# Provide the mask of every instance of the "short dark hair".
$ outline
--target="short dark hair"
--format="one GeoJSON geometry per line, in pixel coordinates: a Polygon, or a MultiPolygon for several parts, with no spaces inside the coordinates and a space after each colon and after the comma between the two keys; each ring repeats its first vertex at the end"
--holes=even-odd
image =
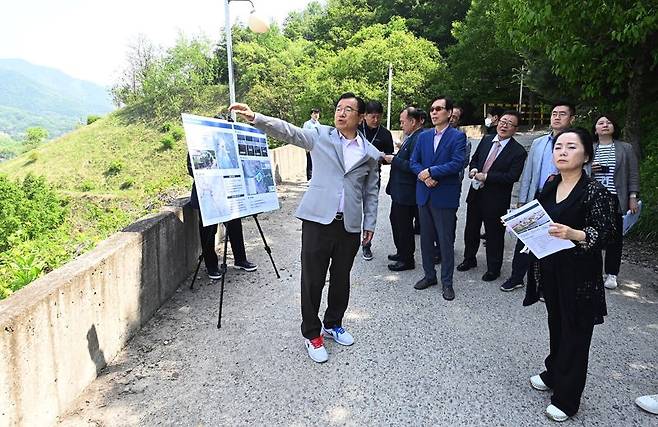
{"type": "MultiPolygon", "coordinates": [[[[583,146],[588,159],[584,164],[590,163],[593,159],[594,153],[593,144],[593,140],[591,134],[585,128],[579,127],[574,127],[572,128],[568,128],[564,130],[557,135],[553,141],[553,146],[562,134],[571,133],[577,134],[583,146]]],[[[559,105],[565,105],[564,103],[559,105]]]]}
{"type": "Polygon", "coordinates": [[[501,118],[506,115],[510,115],[516,117],[517,121],[517,125],[519,125],[521,121],[521,115],[518,111],[514,110],[506,110],[508,111],[504,111],[499,117],[501,118]]]}
{"type": "Polygon", "coordinates": [[[569,108],[571,116],[575,116],[576,114],[576,109],[575,104],[569,101],[563,100],[559,100],[557,101],[556,101],[552,104],[551,111],[554,109],[559,106],[565,106],[569,108]]]}
{"type": "Polygon", "coordinates": [[[454,104],[453,100],[447,96],[441,95],[437,95],[430,103],[430,108],[433,103],[439,100],[444,100],[445,102],[445,106],[446,110],[450,110],[452,111],[454,104]]]}
{"type": "Polygon", "coordinates": [[[319,113],[321,112],[319,108],[312,108],[310,112],[310,114],[319,113]]]}
{"type": "Polygon", "coordinates": [[[336,107],[340,101],[344,99],[355,99],[357,100],[358,108],[358,113],[360,114],[364,114],[366,105],[364,100],[360,97],[351,92],[346,92],[342,94],[341,94],[337,100],[335,104],[336,107]]]}
{"type": "Polygon", "coordinates": [[[423,123],[427,121],[427,116],[428,118],[427,112],[422,109],[419,108],[417,109],[420,115],[420,119],[423,123]]]}
{"type": "Polygon", "coordinates": [[[376,100],[372,100],[368,102],[367,103],[365,109],[365,114],[370,114],[375,113],[382,114],[384,110],[383,107],[382,103],[376,100]]]}
{"type": "Polygon", "coordinates": [[[487,107],[486,111],[487,113],[488,114],[492,116],[496,116],[500,118],[503,114],[503,110],[502,107],[494,106],[490,106],[492,107],[487,107]]]}
{"type": "Polygon", "coordinates": [[[453,112],[455,109],[459,109],[462,114],[464,110],[463,107],[462,107],[458,105],[453,105],[453,112]]]}
{"type": "Polygon", "coordinates": [[[595,117],[597,117],[592,126],[592,132],[594,142],[599,141],[599,137],[596,132],[596,124],[600,119],[604,117],[608,119],[612,124],[614,129],[612,134],[613,139],[619,139],[621,134],[621,130],[619,126],[615,116],[607,113],[603,114],[600,114],[595,117]]]}
{"type": "Polygon", "coordinates": [[[402,111],[404,112],[406,111],[408,117],[409,117],[420,122],[422,122],[424,112],[416,107],[414,106],[408,106],[402,111]]]}

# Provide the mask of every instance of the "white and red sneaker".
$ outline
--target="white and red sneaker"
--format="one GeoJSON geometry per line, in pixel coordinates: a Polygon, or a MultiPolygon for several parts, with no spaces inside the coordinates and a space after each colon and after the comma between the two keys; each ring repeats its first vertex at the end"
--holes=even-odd
{"type": "Polygon", "coordinates": [[[321,334],[320,336],[310,340],[305,338],[304,342],[309,356],[314,362],[320,363],[325,363],[328,359],[328,354],[324,346],[324,340],[321,334]]]}

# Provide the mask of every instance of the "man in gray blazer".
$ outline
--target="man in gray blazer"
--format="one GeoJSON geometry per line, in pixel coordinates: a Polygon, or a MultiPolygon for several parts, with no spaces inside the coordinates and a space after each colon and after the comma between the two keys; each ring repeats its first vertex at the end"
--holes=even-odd
{"type": "Polygon", "coordinates": [[[319,363],[325,362],[328,358],[324,343],[324,337],[330,338],[339,344],[348,346],[354,343],[353,336],[342,327],[342,320],[348,305],[350,286],[350,273],[359,245],[370,243],[375,228],[378,202],[378,160],[384,156],[358,132],[358,126],[365,114],[365,102],[351,92],[339,96],[335,110],[335,127],[321,125],[313,129],[301,129],[285,121],[253,112],[246,104],[233,104],[229,108],[269,135],[305,149],[312,155],[313,175],[295,215],[302,220],[301,275],[301,302],[302,320],[301,329],[307,351],[312,360],[319,363]],[[322,323],[318,317],[324,284],[328,269],[330,274],[327,308],[322,323]],[[359,236],[363,230],[363,240],[359,236]]]}
{"type": "MultiPolygon", "coordinates": [[[[557,101],[553,106],[551,114],[551,133],[547,134],[533,140],[520,180],[520,185],[517,208],[535,199],[542,189],[549,176],[557,173],[557,169],[552,160],[553,142],[558,134],[572,125],[575,119],[576,110],[574,105],[565,101],[557,101]]],[[[500,291],[509,292],[524,286],[524,278],[529,267],[530,261],[529,255],[521,252],[524,246],[521,240],[517,240],[512,262],[512,274],[501,286],[500,291]]]]}

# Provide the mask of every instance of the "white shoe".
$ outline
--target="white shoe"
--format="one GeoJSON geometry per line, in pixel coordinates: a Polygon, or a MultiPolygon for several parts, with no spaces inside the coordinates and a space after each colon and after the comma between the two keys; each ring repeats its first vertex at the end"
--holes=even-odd
{"type": "Polygon", "coordinates": [[[540,376],[541,375],[535,375],[530,378],[530,382],[532,387],[533,388],[540,391],[545,391],[550,390],[550,386],[549,388],[543,381],[540,376]]]}
{"type": "Polygon", "coordinates": [[[654,414],[658,415],[658,394],[654,395],[647,395],[636,398],[635,402],[639,407],[648,412],[654,414]]]}
{"type": "Polygon", "coordinates": [[[567,415],[561,410],[555,406],[551,404],[546,408],[546,412],[545,412],[547,417],[555,421],[560,422],[566,421],[569,417],[568,415],[567,415]]]}
{"type": "Polygon", "coordinates": [[[309,357],[314,361],[318,363],[325,363],[328,359],[328,354],[324,346],[324,341],[322,336],[318,336],[312,340],[306,339],[304,341],[309,357]]]}
{"type": "Polygon", "coordinates": [[[608,274],[606,278],[604,283],[604,287],[608,289],[613,289],[617,288],[618,284],[617,283],[617,277],[616,275],[608,274]]]}
{"type": "Polygon", "coordinates": [[[322,330],[322,336],[333,339],[337,343],[346,346],[351,346],[354,342],[353,336],[342,327],[336,327],[329,329],[325,329],[323,325],[322,330]]]}

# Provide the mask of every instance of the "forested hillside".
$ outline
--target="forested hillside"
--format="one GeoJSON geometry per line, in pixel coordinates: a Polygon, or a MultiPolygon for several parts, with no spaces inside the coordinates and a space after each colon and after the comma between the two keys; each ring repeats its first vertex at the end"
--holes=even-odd
{"type": "Polygon", "coordinates": [[[99,85],[73,78],[55,69],[34,65],[22,60],[14,59],[0,59],[0,131],[9,135],[18,140],[22,138],[29,127],[41,127],[46,129],[51,137],[57,137],[75,128],[78,124],[83,123],[88,115],[109,113],[113,108],[108,90],[99,85]]]}

